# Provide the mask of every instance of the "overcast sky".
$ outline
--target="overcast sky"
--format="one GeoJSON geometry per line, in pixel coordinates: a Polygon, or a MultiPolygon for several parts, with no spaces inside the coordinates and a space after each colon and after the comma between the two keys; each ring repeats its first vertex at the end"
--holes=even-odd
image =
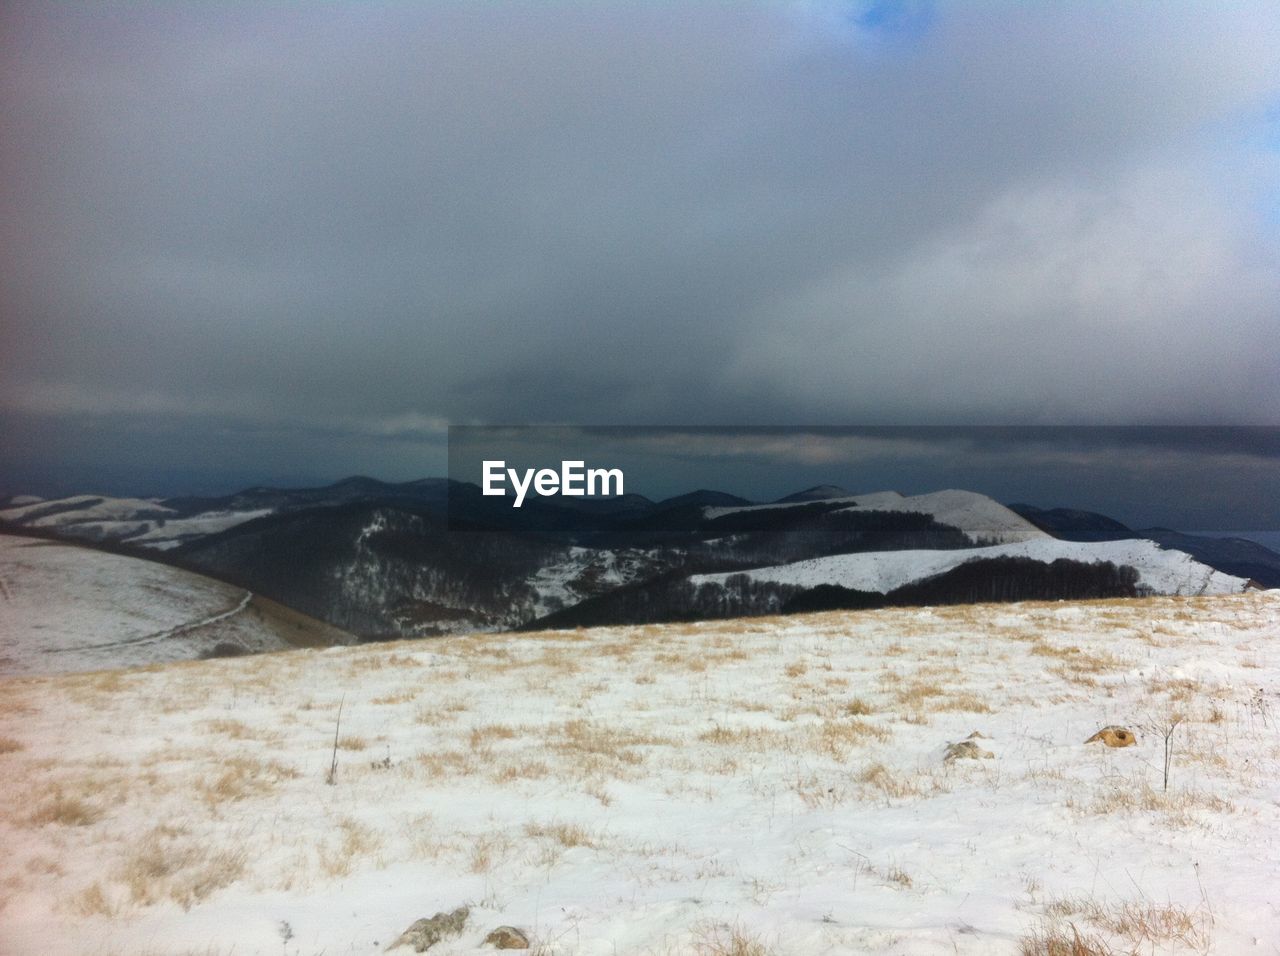
{"type": "Polygon", "coordinates": [[[0,6],[0,428],[0,491],[94,481],[117,488],[330,478],[357,471],[397,479],[444,472],[443,427],[451,423],[806,424],[1280,424],[1280,15],[1267,3],[597,2],[269,4],[21,3],[0,6]]]}

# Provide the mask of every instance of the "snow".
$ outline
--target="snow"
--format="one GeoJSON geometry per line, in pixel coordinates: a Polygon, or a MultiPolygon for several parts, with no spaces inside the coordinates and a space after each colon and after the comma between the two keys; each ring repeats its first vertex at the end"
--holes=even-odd
{"type": "Polygon", "coordinates": [[[952,489],[905,498],[896,492],[882,492],[858,497],[856,507],[845,508],[841,511],[869,511],[886,510],[930,514],[940,523],[958,528],[974,539],[985,539],[1001,543],[1049,539],[1049,535],[1009,509],[988,497],[974,492],[952,489]]]}
{"type": "Polygon", "coordinates": [[[148,561],[96,551],[82,546],[0,534],[0,676],[75,671],[193,659],[221,640],[233,641],[250,650],[275,650],[291,646],[255,615],[245,615],[253,594],[205,577],[148,561]]]}
{"type": "Polygon", "coordinates": [[[0,520],[15,522],[22,522],[31,515],[54,508],[72,510],[82,507],[88,507],[103,500],[102,496],[88,495],[80,495],[66,498],[50,500],[40,500],[30,504],[0,510],[0,520]]]}
{"type": "MultiPolygon", "coordinates": [[[[158,500],[130,498],[103,498],[92,503],[36,518],[27,523],[33,527],[62,527],[68,525],[112,521],[136,521],[141,516],[157,517],[175,514],[174,510],[161,505],[158,500]]],[[[45,508],[61,502],[45,502],[45,508]]]]}
{"type": "MultiPolygon", "coordinates": [[[[827,499],[824,504],[848,503],[843,507],[834,509],[832,513],[866,511],[885,511],[930,514],[940,523],[954,527],[966,533],[974,541],[1006,543],[1044,539],[1052,537],[989,497],[973,492],[952,489],[914,496],[904,496],[895,491],[882,491],[840,499],[827,499]]],[[[736,513],[813,506],[814,501],[722,508],[704,507],[704,517],[709,520],[736,513]]]]}
{"type": "Polygon", "coordinates": [[[1280,747],[1280,591],[1219,596],[891,610],[662,626],[461,637],[3,682],[0,715],[0,884],[5,890],[0,950],[9,953],[376,954],[416,919],[470,903],[468,928],[431,954],[481,954],[484,934],[504,922],[525,928],[542,954],[722,953],[732,931],[774,953],[1013,954],[1037,930],[1105,940],[1113,952],[1238,954],[1280,938],[1280,747]],[[1180,712],[1168,793],[1161,789],[1163,740],[1143,728],[1180,712]],[[977,730],[994,759],[941,763],[942,747],[977,730]],[[1119,751],[1081,742],[1111,722],[1138,729],[1139,745],[1119,751]],[[339,706],[342,712],[336,783],[325,784],[339,706]]]}
{"type": "MultiPolygon", "coordinates": [[[[1243,590],[1247,580],[1222,573],[1196,561],[1184,552],[1164,549],[1147,539],[1100,542],[1071,542],[1048,538],[973,549],[892,551],[841,554],[741,572],[757,580],[806,587],[828,584],[859,590],[885,593],[910,582],[941,574],[969,560],[1002,557],[1028,557],[1045,563],[1061,558],[1087,563],[1104,562],[1130,566],[1139,572],[1139,583],[1158,594],[1187,595],[1232,593],[1243,590]]],[[[723,583],[730,573],[693,575],[694,584],[723,583]]]]}
{"type": "Polygon", "coordinates": [[[82,495],[53,501],[37,501],[22,507],[11,507],[0,511],[0,518],[20,527],[54,529],[64,535],[81,539],[126,541],[161,550],[167,550],[187,540],[221,532],[244,522],[271,514],[275,509],[216,510],[185,517],[174,517],[178,512],[162,504],[159,499],[122,498],[82,495]]]}
{"type": "Polygon", "coordinates": [[[528,584],[536,595],[533,611],[534,618],[552,613],[613,588],[620,587],[655,573],[661,568],[660,552],[649,549],[598,549],[573,546],[566,549],[564,556],[543,566],[529,577],[528,584]]]}
{"type": "Polygon", "coordinates": [[[209,511],[191,517],[166,520],[163,525],[158,525],[143,533],[129,539],[131,543],[162,549],[175,546],[184,540],[218,533],[251,520],[273,514],[274,508],[235,511],[231,510],[209,511]]]}

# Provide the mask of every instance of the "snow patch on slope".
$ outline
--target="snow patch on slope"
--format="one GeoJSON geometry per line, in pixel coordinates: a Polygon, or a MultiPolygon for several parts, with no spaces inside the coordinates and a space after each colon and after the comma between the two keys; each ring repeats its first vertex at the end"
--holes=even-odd
{"type": "Polygon", "coordinates": [[[905,497],[896,492],[883,492],[857,497],[857,505],[839,511],[894,511],[929,514],[939,523],[958,528],[972,538],[1003,543],[1037,540],[1052,540],[1051,536],[1001,504],[986,496],[970,491],[949,489],[917,496],[905,497]]]}
{"type": "MultiPolygon", "coordinates": [[[[1070,542],[1047,538],[980,548],[949,550],[921,550],[840,554],[742,572],[756,580],[809,588],[827,584],[865,591],[886,593],[911,582],[941,574],[968,561],[985,558],[1026,557],[1047,563],[1060,558],[1086,563],[1107,562],[1136,568],[1140,584],[1159,594],[1182,595],[1235,593],[1244,590],[1246,579],[1226,575],[1194,560],[1184,552],[1167,550],[1150,541],[1070,542]]],[[[729,573],[692,576],[694,584],[723,583],[729,573]]]]}
{"type": "Polygon", "coordinates": [[[1046,539],[1052,539],[1049,535],[1009,509],[987,496],[964,490],[949,489],[915,496],[905,496],[895,491],[885,491],[827,500],[823,502],[805,501],[738,507],[710,507],[703,510],[704,519],[711,520],[737,513],[793,508],[811,507],[816,503],[844,505],[834,509],[832,513],[880,511],[930,514],[937,522],[962,530],[975,543],[1008,543],[1046,539]]]}
{"type": "Polygon", "coordinates": [[[0,675],[55,673],[132,666],[197,658],[225,639],[253,652],[293,647],[257,616],[244,614],[254,596],[249,592],[202,576],[149,561],[51,541],[6,535],[0,537],[0,675]]]}
{"type": "Polygon", "coordinates": [[[122,541],[162,550],[172,548],[190,539],[220,532],[247,521],[273,513],[273,508],[210,511],[186,517],[178,517],[179,512],[156,499],[80,495],[51,501],[40,500],[21,506],[0,510],[0,519],[24,528],[53,530],[70,537],[94,541],[122,541]]]}

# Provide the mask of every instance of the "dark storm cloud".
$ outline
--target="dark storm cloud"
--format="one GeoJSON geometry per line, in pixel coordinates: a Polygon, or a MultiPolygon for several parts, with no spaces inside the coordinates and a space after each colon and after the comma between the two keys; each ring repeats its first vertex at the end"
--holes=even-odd
{"type": "Polygon", "coordinates": [[[948,488],[979,490],[1002,501],[1097,510],[1139,527],[1158,525],[1183,529],[1280,529],[1280,427],[885,427],[863,428],[698,427],[456,426],[449,429],[449,477],[481,483],[485,460],[500,460],[522,472],[525,468],[558,467],[562,459],[582,460],[590,467],[620,468],[626,475],[626,490],[659,499],[703,486],[728,491],[759,501],[772,500],[808,485],[836,483],[855,496],[884,489],[912,494],[948,488]]]}
{"type": "Polygon", "coordinates": [[[110,433],[124,424],[258,449],[308,469],[326,440],[366,450],[367,472],[398,470],[411,440],[438,451],[443,422],[1257,422],[1280,421],[1280,279],[1277,275],[1275,105],[1280,96],[1280,37],[1269,5],[876,3],[694,4],[6,5],[0,35],[4,117],[0,401],[7,415],[110,433]]]}

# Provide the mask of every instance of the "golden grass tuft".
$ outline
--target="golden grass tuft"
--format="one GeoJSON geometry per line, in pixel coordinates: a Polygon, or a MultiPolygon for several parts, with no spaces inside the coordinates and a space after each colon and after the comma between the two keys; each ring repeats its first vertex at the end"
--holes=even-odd
{"type": "Polygon", "coordinates": [[[109,918],[114,918],[119,914],[120,908],[118,904],[109,897],[100,882],[95,882],[74,896],[71,901],[71,907],[73,911],[82,916],[103,916],[109,918]]]}
{"type": "Polygon", "coordinates": [[[167,827],[156,827],[131,850],[115,873],[116,878],[127,888],[131,901],[137,905],[148,906],[168,899],[187,909],[241,878],[245,871],[248,852],[242,848],[215,850],[175,829],[167,827]]]}
{"type": "Polygon", "coordinates": [[[709,923],[695,927],[689,953],[693,956],[773,956],[775,951],[760,936],[752,934],[737,924],[709,923]]]}
{"type": "Polygon", "coordinates": [[[1182,828],[1200,824],[1198,812],[1221,813],[1234,813],[1237,808],[1229,801],[1217,795],[1194,789],[1157,790],[1145,781],[1133,786],[1114,786],[1088,800],[1079,800],[1072,796],[1067,798],[1065,806],[1083,815],[1106,815],[1122,812],[1138,813],[1143,812],[1160,814],[1169,825],[1182,828]]]}
{"type": "Polygon", "coordinates": [[[897,798],[918,796],[926,792],[918,780],[909,778],[900,772],[896,772],[879,761],[865,766],[859,771],[855,778],[858,783],[887,797],[897,798]]]}
{"type": "Polygon", "coordinates": [[[525,824],[524,831],[528,837],[552,839],[564,848],[584,847],[594,849],[601,845],[600,839],[581,825],[556,822],[547,824],[531,823],[525,824]]]}
{"type": "Polygon", "coordinates": [[[62,788],[56,786],[26,819],[31,826],[43,826],[49,824],[79,827],[92,825],[104,816],[101,809],[78,796],[66,793],[62,788]]]}
{"type": "Polygon", "coordinates": [[[1173,903],[1157,903],[1147,899],[1135,901],[1100,901],[1083,898],[1058,898],[1045,904],[1040,922],[1020,943],[1021,956],[1109,956],[1120,953],[1191,950],[1197,952],[1207,952],[1211,946],[1212,915],[1203,907],[1192,909],[1173,903]]]}
{"type": "Polygon", "coordinates": [[[337,845],[327,842],[319,849],[319,859],[322,872],[330,878],[338,878],[350,874],[361,859],[375,854],[382,847],[382,840],[376,831],[348,816],[338,820],[336,829],[338,837],[337,845]]]}
{"type": "Polygon", "coordinates": [[[471,747],[478,748],[483,746],[494,740],[507,740],[514,739],[517,735],[516,729],[506,724],[494,723],[471,728],[469,739],[471,747]]]}
{"type": "Polygon", "coordinates": [[[270,792],[283,781],[297,778],[299,774],[297,770],[277,760],[266,760],[240,755],[223,759],[212,775],[204,778],[199,785],[199,796],[209,808],[270,792]]]}

